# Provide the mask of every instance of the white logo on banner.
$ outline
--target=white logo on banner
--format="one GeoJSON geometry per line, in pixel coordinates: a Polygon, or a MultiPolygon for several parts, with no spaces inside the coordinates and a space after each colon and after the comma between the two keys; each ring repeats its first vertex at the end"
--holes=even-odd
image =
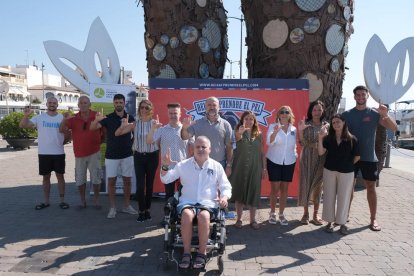
{"type": "MultiPolygon", "coordinates": [[[[258,123],[265,126],[268,126],[267,117],[271,116],[272,112],[267,111],[265,108],[265,102],[255,100],[251,99],[230,97],[219,97],[220,112],[224,113],[233,112],[233,113],[238,112],[242,113],[246,111],[252,111],[256,116],[258,123]]],[[[193,102],[193,109],[186,111],[186,115],[191,115],[193,120],[197,120],[205,116],[205,103],[206,99],[201,99],[193,102]]]]}

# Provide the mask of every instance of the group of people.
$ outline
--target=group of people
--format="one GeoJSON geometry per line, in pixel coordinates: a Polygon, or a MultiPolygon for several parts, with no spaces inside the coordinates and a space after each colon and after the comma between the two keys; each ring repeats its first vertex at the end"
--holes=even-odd
{"type": "Polygon", "coordinates": [[[122,212],[138,216],[136,221],[141,222],[151,219],[151,203],[155,174],[160,164],[160,177],[165,186],[166,198],[173,195],[179,183],[182,188],[178,209],[181,216],[184,252],[180,267],[187,269],[192,262],[196,269],[204,266],[210,218],[216,214],[216,206],[226,207],[230,198],[234,201],[237,215],[235,227],[242,228],[243,224],[242,215],[244,206],[248,207],[250,214],[250,226],[254,229],[261,228],[256,220],[256,211],[259,206],[262,179],[268,177],[270,184],[270,207],[269,224],[289,225],[285,212],[289,185],[292,181],[298,156],[296,143],[301,144],[299,193],[298,205],[305,207],[300,223],[320,225],[326,222],[325,230],[333,233],[335,226],[340,226],[340,234],[348,234],[347,222],[352,198],[355,177],[360,169],[367,188],[367,195],[371,217],[370,229],[374,231],[382,230],[376,220],[377,199],[376,195],[377,161],[374,150],[375,132],[377,124],[396,131],[396,123],[389,117],[387,108],[383,105],[373,109],[367,107],[368,89],[358,85],[353,91],[356,104],[354,108],[341,114],[336,114],[328,120],[325,116],[325,106],[320,100],[310,103],[306,117],[295,126],[295,117],[292,108],[284,104],[277,110],[275,122],[270,125],[265,136],[261,131],[254,113],[245,110],[234,130],[219,113],[219,101],[215,96],[205,100],[205,117],[194,122],[188,116],[181,121],[181,106],[177,103],[167,104],[168,122],[164,127],[155,115],[152,101],[144,100],[139,103],[136,119],[125,111],[125,98],[121,93],[113,97],[114,112],[105,116],[90,109],[91,104],[87,96],[81,96],[78,103],[79,111],[75,116],[67,114],[63,116],[57,113],[58,101],[53,97],[47,99],[47,112],[30,118],[31,110],[26,108],[20,127],[37,127],[39,134],[39,174],[43,176],[44,202],[35,206],[37,210],[49,207],[50,181],[51,172],[55,171],[57,177],[62,210],[70,207],[64,200],[65,184],[65,156],[63,148],[64,134],[71,129],[76,165],[75,176],[80,195],[80,208],[87,208],[85,196],[88,169],[93,183],[95,208],[102,208],[99,201],[100,175],[100,145],[104,138],[106,143],[105,163],[110,207],[107,217],[111,219],[116,218],[115,185],[117,176],[122,174],[124,197],[122,212]],[[196,259],[191,262],[191,223],[196,216],[198,220],[200,246],[196,259]],[[136,175],[136,192],[135,197],[138,201],[138,211],[130,205],[131,191],[131,178],[134,171],[136,175]],[[322,192],[324,201],[321,218],[319,212],[322,192]],[[313,213],[310,217],[309,206],[313,203],[313,213]],[[279,209],[276,215],[276,206],[279,198],[279,209]],[[234,151],[232,140],[237,141],[234,151]]]}

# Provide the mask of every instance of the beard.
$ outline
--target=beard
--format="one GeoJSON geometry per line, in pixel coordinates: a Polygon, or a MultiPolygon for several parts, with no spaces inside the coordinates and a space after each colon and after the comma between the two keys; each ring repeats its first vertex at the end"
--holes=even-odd
{"type": "Polygon", "coordinates": [[[207,115],[210,116],[214,117],[218,116],[218,111],[214,110],[209,110],[211,111],[208,111],[207,115]]]}
{"type": "Polygon", "coordinates": [[[124,109],[124,107],[123,107],[117,106],[119,107],[115,107],[115,110],[118,112],[122,112],[124,109]]]}

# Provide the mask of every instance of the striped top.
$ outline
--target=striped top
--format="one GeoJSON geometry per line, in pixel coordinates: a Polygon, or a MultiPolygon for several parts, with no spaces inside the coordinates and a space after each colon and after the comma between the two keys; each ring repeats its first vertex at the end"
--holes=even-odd
{"type": "Polygon", "coordinates": [[[147,122],[142,121],[141,119],[137,118],[136,123],[136,125],[134,133],[134,143],[133,147],[134,151],[136,151],[142,153],[149,153],[160,150],[157,144],[158,143],[147,144],[146,142],[146,138],[151,128],[153,119],[147,122]]]}

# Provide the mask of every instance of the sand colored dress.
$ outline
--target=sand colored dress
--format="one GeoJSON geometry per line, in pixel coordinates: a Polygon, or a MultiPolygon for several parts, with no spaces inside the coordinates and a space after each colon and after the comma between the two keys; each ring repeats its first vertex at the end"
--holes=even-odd
{"type": "Polygon", "coordinates": [[[313,193],[316,192],[321,191],[322,187],[322,183],[323,169],[325,159],[325,155],[319,156],[317,147],[318,143],[318,133],[323,125],[328,123],[324,122],[320,125],[316,126],[312,124],[303,131],[303,140],[301,141],[302,151],[300,157],[300,177],[298,199],[298,206],[308,206],[308,204],[313,198],[313,193]]]}
{"type": "Polygon", "coordinates": [[[246,205],[254,207],[259,207],[263,166],[262,164],[263,160],[262,149],[262,136],[261,134],[253,140],[250,137],[247,131],[243,133],[242,138],[237,142],[233,162],[232,173],[229,179],[232,185],[232,199],[246,205]]]}

